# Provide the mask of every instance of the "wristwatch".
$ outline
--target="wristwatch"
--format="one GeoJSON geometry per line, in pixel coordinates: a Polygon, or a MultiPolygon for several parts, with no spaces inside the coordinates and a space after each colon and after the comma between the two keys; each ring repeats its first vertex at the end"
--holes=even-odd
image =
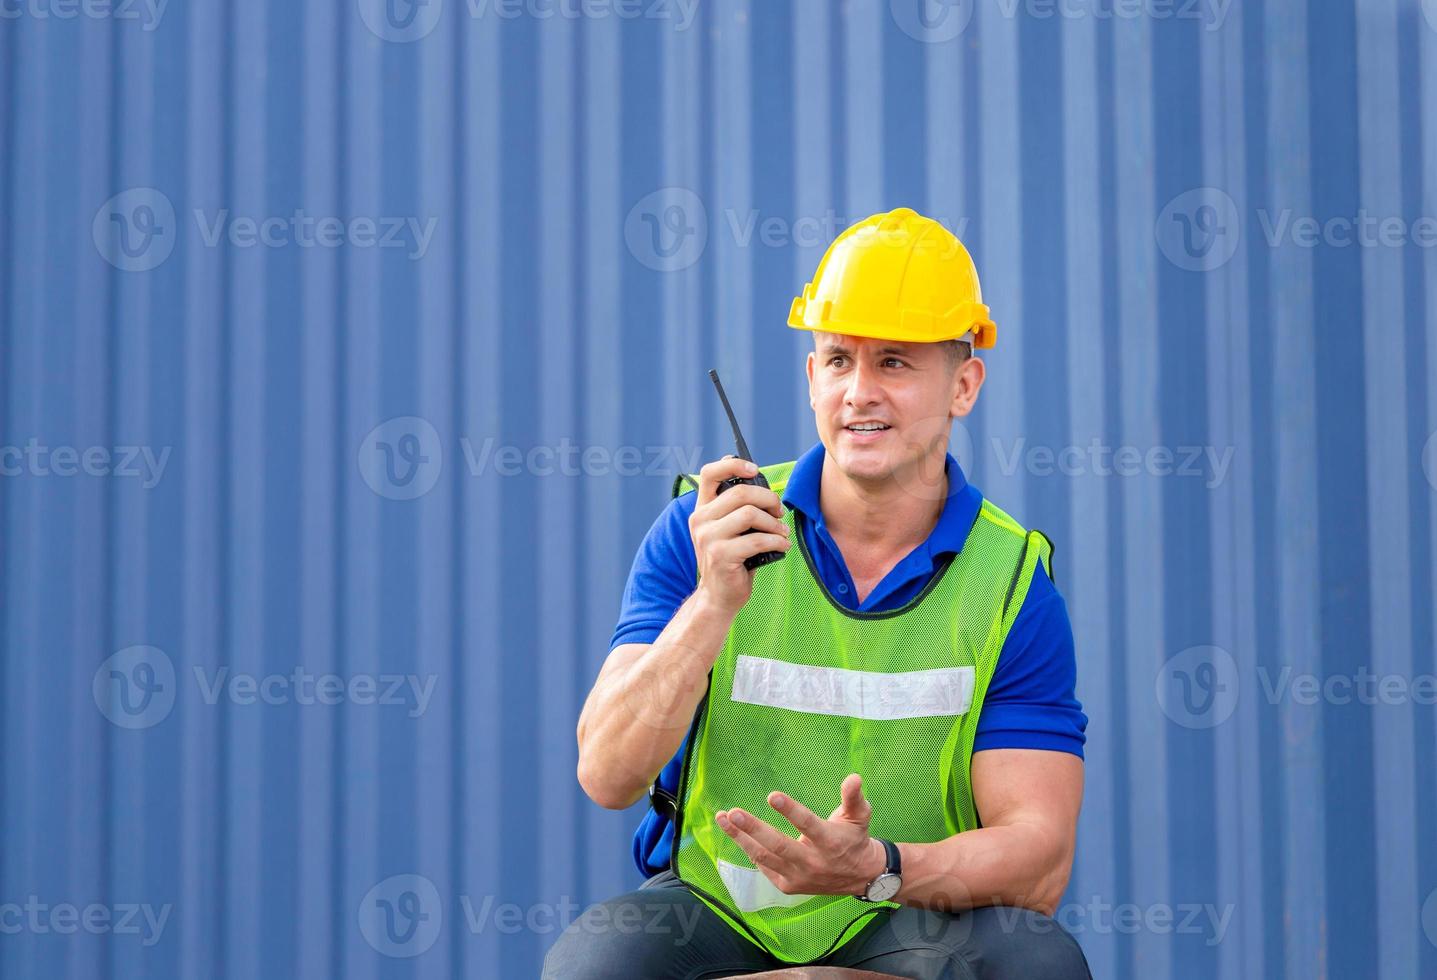
{"type": "Polygon", "coordinates": [[[884,871],[868,883],[864,893],[856,897],[865,902],[881,902],[890,900],[902,887],[900,850],[894,842],[881,838],[875,838],[882,844],[886,852],[887,864],[884,871]]]}

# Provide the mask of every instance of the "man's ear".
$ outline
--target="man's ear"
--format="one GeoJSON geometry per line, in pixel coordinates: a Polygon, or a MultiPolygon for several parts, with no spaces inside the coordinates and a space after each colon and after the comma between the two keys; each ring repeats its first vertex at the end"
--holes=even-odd
{"type": "Polygon", "coordinates": [[[806,373],[808,381],[810,406],[812,408],[816,408],[814,401],[814,375],[816,359],[816,352],[810,351],[807,356],[806,361],[806,373]]]}
{"type": "Polygon", "coordinates": [[[970,356],[962,362],[957,373],[957,382],[951,408],[952,416],[963,417],[971,412],[986,376],[986,368],[983,360],[975,356],[970,356]]]}

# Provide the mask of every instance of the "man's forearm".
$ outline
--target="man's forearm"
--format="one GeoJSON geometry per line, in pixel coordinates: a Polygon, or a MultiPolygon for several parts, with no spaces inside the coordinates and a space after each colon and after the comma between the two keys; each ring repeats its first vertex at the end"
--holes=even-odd
{"type": "Polygon", "coordinates": [[[958,834],[934,843],[900,843],[903,885],[893,900],[908,905],[946,911],[960,911],[976,907],[1003,905],[1029,908],[1051,916],[1068,882],[1073,854],[1068,844],[1043,827],[1027,823],[983,828],[958,834]]]}
{"type": "Polygon", "coordinates": [[[633,662],[595,684],[579,721],[580,781],[589,795],[602,805],[621,810],[642,797],[650,781],[678,749],[707,688],[708,676],[730,628],[734,616],[716,607],[700,589],[686,600],[654,643],[633,662]]]}

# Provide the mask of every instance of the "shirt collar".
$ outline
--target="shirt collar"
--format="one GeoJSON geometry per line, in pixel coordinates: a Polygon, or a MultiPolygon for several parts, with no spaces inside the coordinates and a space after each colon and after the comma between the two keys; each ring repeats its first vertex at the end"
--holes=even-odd
{"type": "MultiPolygon", "coordinates": [[[[945,467],[948,478],[948,493],[938,521],[926,542],[929,554],[935,557],[942,553],[960,553],[982,500],[981,494],[967,480],[957,461],[951,453],[946,455],[945,467]]],[[[782,496],[783,503],[801,513],[819,529],[825,529],[825,524],[820,505],[820,486],[826,451],[821,440],[804,453],[795,463],[782,496]]]]}

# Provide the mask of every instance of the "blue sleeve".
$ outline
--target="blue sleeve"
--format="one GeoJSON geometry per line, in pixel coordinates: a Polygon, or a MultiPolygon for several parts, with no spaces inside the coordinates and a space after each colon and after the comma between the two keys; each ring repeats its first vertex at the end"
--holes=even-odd
{"type": "Polygon", "coordinates": [[[973,751],[1004,748],[1023,748],[1065,751],[1082,757],[1087,720],[1075,695],[1076,665],[1073,636],[1065,602],[1040,564],[1001,652],[981,708],[973,751]]]}
{"type": "Polygon", "coordinates": [[[695,589],[697,581],[696,558],[687,523],[696,505],[697,494],[691,491],[671,501],[654,522],[636,553],[623,594],[619,618],[610,642],[610,650],[623,643],[653,643],[682,604],[695,589]]]}

